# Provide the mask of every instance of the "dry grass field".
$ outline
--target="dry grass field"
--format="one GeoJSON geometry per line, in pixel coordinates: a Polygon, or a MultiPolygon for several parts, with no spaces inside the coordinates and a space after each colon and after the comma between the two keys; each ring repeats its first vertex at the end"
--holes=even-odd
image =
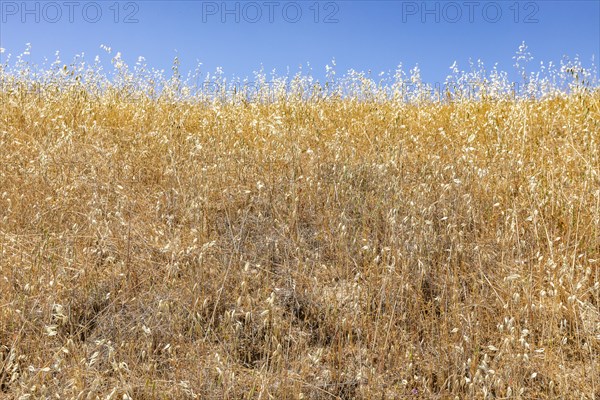
{"type": "Polygon", "coordinates": [[[113,82],[94,95],[91,75],[60,65],[40,79],[21,60],[15,68],[1,67],[0,114],[0,397],[19,399],[463,399],[600,399],[600,92],[585,87],[543,96],[482,95],[472,99],[449,95],[436,101],[381,96],[365,76],[356,78],[370,90],[365,96],[303,95],[278,96],[272,101],[190,101],[167,90],[150,95],[113,82]]]}

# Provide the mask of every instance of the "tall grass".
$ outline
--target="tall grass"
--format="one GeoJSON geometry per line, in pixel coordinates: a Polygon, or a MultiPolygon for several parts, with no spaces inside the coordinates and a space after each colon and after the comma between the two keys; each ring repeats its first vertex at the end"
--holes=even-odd
{"type": "MultiPolygon", "coordinates": [[[[222,398],[227,399],[600,398],[600,95],[593,73],[576,60],[532,74],[523,67],[520,88],[509,82],[507,74],[474,66],[470,71],[453,70],[441,91],[420,81],[419,69],[376,78],[353,71],[337,79],[331,66],[327,82],[319,83],[308,74],[277,79],[258,72],[253,85],[231,85],[219,71],[203,80],[180,77],[177,61],[169,78],[139,63],[131,69],[116,55],[112,73],[78,59],[68,67],[59,61],[39,69],[20,58],[0,68],[0,391],[11,398],[222,398]]],[[[522,47],[518,67],[529,58],[522,47]]]]}

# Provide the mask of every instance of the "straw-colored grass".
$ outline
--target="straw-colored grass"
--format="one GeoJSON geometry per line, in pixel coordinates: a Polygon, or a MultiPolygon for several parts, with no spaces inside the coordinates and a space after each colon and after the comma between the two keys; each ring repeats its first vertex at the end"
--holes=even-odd
{"type": "Polygon", "coordinates": [[[263,102],[192,102],[145,97],[122,100],[117,89],[95,99],[75,85],[60,91],[35,91],[17,86],[0,91],[0,393],[10,398],[386,399],[441,398],[600,398],[600,94],[594,90],[535,99],[471,100],[413,103],[332,97],[315,101],[292,99],[263,102]]]}

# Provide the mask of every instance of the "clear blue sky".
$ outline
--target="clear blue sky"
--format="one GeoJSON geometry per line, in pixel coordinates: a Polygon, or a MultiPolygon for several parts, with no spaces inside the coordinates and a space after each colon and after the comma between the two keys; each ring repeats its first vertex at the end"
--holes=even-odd
{"type": "Polygon", "coordinates": [[[600,4],[599,0],[577,1],[468,1],[347,1],[281,1],[277,0],[253,1],[91,1],[14,1],[0,0],[0,47],[7,49],[0,56],[4,60],[8,53],[19,54],[31,43],[31,60],[38,63],[45,57],[53,61],[55,51],[59,50],[65,64],[82,51],[89,62],[98,54],[106,60],[111,59],[99,46],[104,44],[121,53],[126,62],[133,65],[139,56],[145,56],[148,65],[169,71],[175,56],[180,58],[183,70],[193,69],[198,61],[205,73],[222,66],[226,75],[249,76],[262,65],[269,72],[275,67],[279,73],[296,72],[309,61],[314,77],[323,78],[325,65],[336,58],[338,75],[351,68],[361,71],[393,71],[401,61],[407,70],[418,63],[426,82],[442,82],[449,72],[449,66],[456,60],[460,69],[468,69],[468,58],[483,60],[488,69],[498,62],[500,69],[514,71],[512,57],[522,41],[526,41],[534,58],[531,65],[536,69],[540,61],[559,61],[562,55],[579,56],[588,67],[592,58],[600,56],[600,4]]]}

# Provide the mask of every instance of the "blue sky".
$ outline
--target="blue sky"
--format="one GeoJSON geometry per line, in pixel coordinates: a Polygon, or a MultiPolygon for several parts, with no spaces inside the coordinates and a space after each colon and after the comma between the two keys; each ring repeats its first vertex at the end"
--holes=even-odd
{"type": "Polygon", "coordinates": [[[351,68],[361,71],[393,71],[400,62],[407,70],[418,63],[426,82],[443,82],[453,61],[457,61],[460,69],[468,69],[468,61],[481,59],[489,69],[496,63],[505,71],[514,71],[512,57],[523,40],[534,57],[531,65],[536,69],[540,61],[559,61],[563,55],[579,55],[585,65],[590,65],[592,56],[600,56],[600,0],[578,1],[376,1],[282,1],[278,0],[252,1],[89,1],[0,1],[0,47],[7,49],[0,56],[4,60],[9,53],[18,54],[31,42],[31,60],[40,63],[44,57],[53,60],[57,49],[66,64],[77,54],[84,52],[90,62],[96,55],[111,60],[99,46],[104,44],[121,53],[126,62],[133,65],[139,56],[144,56],[149,66],[169,71],[175,56],[180,57],[182,70],[192,69],[201,61],[204,73],[222,67],[226,75],[249,76],[262,65],[268,73],[275,68],[279,74],[296,73],[301,64],[306,71],[309,62],[315,77],[324,78],[326,65],[336,58],[338,75],[351,68]]]}

